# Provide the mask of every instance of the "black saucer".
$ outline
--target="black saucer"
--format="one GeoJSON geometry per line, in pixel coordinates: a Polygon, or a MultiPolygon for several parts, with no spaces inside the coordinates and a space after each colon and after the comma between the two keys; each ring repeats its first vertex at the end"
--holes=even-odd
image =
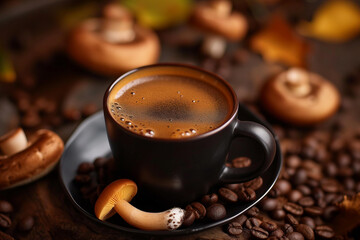
{"type": "MultiPolygon", "coordinates": [[[[262,175],[263,181],[262,187],[256,191],[257,195],[257,199],[251,202],[226,206],[227,214],[225,218],[217,222],[203,221],[195,222],[192,226],[172,231],[158,231],[150,232],[133,228],[122,221],[116,220],[105,222],[98,220],[95,216],[92,208],[85,204],[78,189],[74,184],[73,180],[76,174],[76,170],[79,164],[83,162],[91,162],[97,157],[110,156],[111,153],[106,133],[103,112],[98,112],[84,121],[71,136],[66,145],[60,164],[60,178],[66,192],[70,199],[79,210],[88,217],[102,225],[116,229],[129,232],[148,235],[179,235],[193,233],[211,228],[225,223],[230,221],[234,218],[243,213],[263,198],[273,186],[279,175],[282,164],[282,158],[278,139],[276,139],[277,148],[277,152],[272,164],[268,170],[262,175]]],[[[258,154],[258,149],[251,149],[241,148],[242,143],[242,139],[236,139],[232,144],[229,156],[230,159],[240,156],[246,156],[251,157],[258,154]]],[[[244,120],[257,122],[267,127],[271,130],[269,124],[261,120],[244,106],[240,104],[239,109],[239,119],[244,120]]],[[[137,207],[141,209],[141,206],[135,206],[137,207]]]]}

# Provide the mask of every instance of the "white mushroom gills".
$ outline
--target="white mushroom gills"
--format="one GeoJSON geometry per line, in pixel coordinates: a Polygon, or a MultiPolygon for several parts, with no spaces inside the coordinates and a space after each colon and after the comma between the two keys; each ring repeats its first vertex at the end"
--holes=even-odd
{"type": "Polygon", "coordinates": [[[125,200],[121,200],[116,203],[114,209],[126,222],[135,227],[144,230],[152,231],[163,230],[174,230],[178,228],[182,225],[184,218],[185,210],[178,208],[174,208],[161,212],[157,213],[145,212],[138,209],[133,206],[125,200]]]}
{"type": "Polygon", "coordinates": [[[18,128],[0,138],[0,148],[3,154],[10,156],[27,148],[27,139],[23,130],[24,129],[18,128]]]}
{"type": "Polygon", "coordinates": [[[298,68],[291,68],[286,72],[286,76],[285,83],[288,88],[292,93],[294,95],[298,97],[303,97],[308,95],[311,91],[311,86],[310,82],[309,75],[305,70],[298,68]]]}

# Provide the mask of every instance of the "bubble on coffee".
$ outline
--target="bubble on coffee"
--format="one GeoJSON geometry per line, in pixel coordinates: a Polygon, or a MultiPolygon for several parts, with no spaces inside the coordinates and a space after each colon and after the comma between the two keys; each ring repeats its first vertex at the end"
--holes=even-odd
{"type": "Polygon", "coordinates": [[[115,96],[108,104],[111,113],[113,117],[118,123],[134,133],[148,137],[165,138],[185,138],[195,136],[215,129],[227,120],[231,112],[231,105],[227,96],[220,90],[216,87],[202,80],[189,77],[170,75],[163,75],[161,76],[153,76],[140,78],[127,84],[116,92],[115,96]]]}

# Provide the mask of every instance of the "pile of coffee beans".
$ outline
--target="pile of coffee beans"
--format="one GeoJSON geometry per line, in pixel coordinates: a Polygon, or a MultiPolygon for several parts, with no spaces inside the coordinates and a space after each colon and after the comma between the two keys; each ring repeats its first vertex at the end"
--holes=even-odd
{"type": "MultiPolygon", "coordinates": [[[[15,239],[6,231],[9,230],[13,225],[13,221],[11,217],[12,212],[13,213],[14,209],[13,205],[8,201],[4,200],[0,200],[0,239],[3,240],[11,240],[15,239]]],[[[16,223],[16,229],[21,232],[30,232],[33,227],[35,223],[34,217],[32,216],[25,216],[20,219],[17,219],[16,223]]]]}

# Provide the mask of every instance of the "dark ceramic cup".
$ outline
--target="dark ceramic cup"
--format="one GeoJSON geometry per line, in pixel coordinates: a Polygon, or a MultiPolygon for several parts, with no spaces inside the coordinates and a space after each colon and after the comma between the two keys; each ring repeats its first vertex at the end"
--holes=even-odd
{"type": "Polygon", "coordinates": [[[108,138],[113,155],[119,171],[118,178],[128,178],[134,180],[138,186],[138,198],[150,200],[164,206],[181,206],[195,200],[208,192],[211,187],[219,183],[235,183],[247,181],[259,176],[270,166],[275,154],[275,140],[269,130],[262,125],[252,122],[238,120],[238,108],[239,104],[235,92],[228,83],[218,76],[214,74],[193,66],[178,64],[157,64],[136,69],[124,74],[115,81],[107,90],[104,97],[104,113],[108,138]],[[114,87],[121,81],[126,81],[151,74],[161,74],[159,70],[166,68],[175,69],[172,74],[191,76],[195,78],[209,77],[214,79],[225,88],[228,95],[232,99],[231,114],[222,125],[208,132],[188,138],[172,139],[152,138],[136,134],[118,123],[111,115],[111,111],[108,107],[109,96],[114,87]],[[239,137],[250,139],[242,147],[246,148],[255,144],[259,149],[259,154],[249,167],[238,169],[226,167],[227,157],[232,140],[239,137]]]}

